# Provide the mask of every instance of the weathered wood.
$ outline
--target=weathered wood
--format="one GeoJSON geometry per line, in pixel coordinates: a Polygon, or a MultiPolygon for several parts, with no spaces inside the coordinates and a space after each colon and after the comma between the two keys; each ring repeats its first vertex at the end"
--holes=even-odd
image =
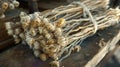
{"type": "Polygon", "coordinates": [[[89,61],[88,62],[85,66],[86,67],[96,67],[97,64],[104,58],[107,53],[114,49],[117,43],[119,42],[120,38],[120,32],[116,35],[118,36],[115,36],[112,40],[111,42],[111,40],[107,42],[106,46],[101,49],[93,58],[89,61]]]}
{"type": "MultiPolygon", "coordinates": [[[[10,39],[6,39],[5,41],[0,42],[0,50],[3,50],[4,49],[13,45],[16,45],[14,43],[14,39],[12,38],[8,38],[10,39]]],[[[1,52],[2,51],[0,51],[0,52],[1,52]]]]}
{"type": "Polygon", "coordinates": [[[115,49],[107,53],[105,57],[98,63],[97,67],[104,67],[106,63],[107,64],[109,60],[110,59],[111,59],[116,51],[118,48],[119,50],[120,45],[118,43],[115,48],[113,48],[115,49]]]}
{"type": "Polygon", "coordinates": [[[10,21],[18,21],[19,20],[18,17],[20,13],[20,10],[16,9],[14,10],[12,10],[5,13],[6,14],[6,18],[2,19],[0,19],[0,35],[1,33],[0,38],[0,49],[3,49],[11,45],[14,45],[14,40],[12,36],[9,36],[5,27],[5,22],[10,21]]]}

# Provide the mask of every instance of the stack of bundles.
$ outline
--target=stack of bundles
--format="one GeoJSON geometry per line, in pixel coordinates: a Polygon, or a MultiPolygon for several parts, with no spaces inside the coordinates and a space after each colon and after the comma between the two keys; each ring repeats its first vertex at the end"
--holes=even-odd
{"type": "Polygon", "coordinates": [[[15,0],[0,0],[0,18],[4,18],[5,17],[4,13],[5,11],[10,9],[14,9],[19,6],[19,2],[15,0]]]}
{"type": "Polygon", "coordinates": [[[75,50],[78,52],[80,49],[80,45],[84,39],[95,34],[97,30],[101,29],[117,24],[120,18],[120,10],[118,9],[106,9],[108,2],[107,0],[97,0],[99,1],[93,0],[85,0],[82,2],[74,2],[66,6],[61,6],[49,11],[41,12],[35,12],[37,13],[26,15],[28,14],[22,13],[21,12],[20,18],[21,16],[21,21],[16,23],[8,22],[6,24],[6,28],[8,31],[9,35],[12,35],[17,43],[21,41],[22,42],[27,43],[32,50],[33,48],[34,54],[36,57],[40,57],[40,59],[44,61],[48,59],[47,58],[51,57],[54,61],[50,62],[53,67],[59,67],[59,62],[61,61],[70,55],[73,50],[75,50]]]}

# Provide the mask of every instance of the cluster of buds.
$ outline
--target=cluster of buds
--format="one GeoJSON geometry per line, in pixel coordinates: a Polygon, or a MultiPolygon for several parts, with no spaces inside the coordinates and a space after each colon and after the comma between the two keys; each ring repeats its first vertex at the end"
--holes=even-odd
{"type": "Polygon", "coordinates": [[[48,19],[41,16],[40,17],[40,13],[36,12],[36,13],[28,15],[21,17],[21,21],[22,27],[24,30],[25,36],[25,40],[30,47],[31,48],[34,50],[34,53],[36,57],[40,57],[42,60],[44,55],[44,60],[45,62],[45,57],[50,57],[54,59],[54,60],[58,60],[59,58],[59,54],[57,54],[61,51],[60,49],[66,46],[67,46],[67,41],[65,37],[63,36],[62,35],[62,29],[55,25],[49,22],[48,19]]]}
{"type": "Polygon", "coordinates": [[[15,0],[0,0],[0,18],[4,18],[5,17],[4,13],[5,11],[10,9],[14,9],[19,6],[19,2],[15,0]]]}
{"type": "Polygon", "coordinates": [[[40,59],[44,61],[47,60],[48,57],[52,58],[54,60],[58,60],[61,56],[61,52],[63,48],[67,46],[68,42],[67,44],[67,39],[63,36],[62,32],[62,28],[61,27],[65,21],[65,20],[61,18],[59,21],[61,21],[56,23],[52,23],[48,20],[50,19],[45,18],[42,16],[41,16],[39,12],[37,12],[33,14],[26,15],[25,13],[21,12],[20,17],[21,17],[21,21],[19,22],[14,23],[12,22],[7,22],[6,25],[6,29],[8,30],[8,34],[13,36],[15,39],[16,43],[19,43],[20,41],[24,41],[28,44],[31,49],[33,49],[34,53],[35,56],[40,58],[40,59]]]}

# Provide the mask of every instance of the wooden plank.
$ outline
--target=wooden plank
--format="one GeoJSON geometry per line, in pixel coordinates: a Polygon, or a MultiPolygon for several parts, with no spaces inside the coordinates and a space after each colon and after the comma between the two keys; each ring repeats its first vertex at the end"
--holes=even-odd
{"type": "Polygon", "coordinates": [[[14,39],[12,38],[10,38],[5,41],[0,42],[0,51],[6,48],[12,46],[10,45],[14,45],[14,39]]]}
{"type": "Polygon", "coordinates": [[[112,57],[113,57],[115,51],[120,48],[120,47],[119,43],[118,45],[115,46],[117,47],[113,48],[115,49],[109,52],[108,53],[97,66],[98,67],[104,67],[105,65],[106,64],[107,64],[109,59],[112,57]]]}
{"type": "Polygon", "coordinates": [[[96,67],[96,66],[105,56],[109,51],[113,50],[120,39],[120,33],[119,31],[118,35],[113,38],[111,42],[110,40],[106,45],[106,46],[101,49],[93,58],[89,61],[88,62],[85,66],[86,67],[96,67]]]}
{"type": "Polygon", "coordinates": [[[6,14],[6,17],[4,19],[0,19],[0,49],[4,49],[4,48],[14,44],[14,40],[13,37],[8,35],[7,32],[7,31],[5,27],[5,22],[12,21],[17,21],[17,19],[20,13],[20,10],[16,9],[14,10],[8,11],[4,14],[6,14]]]}

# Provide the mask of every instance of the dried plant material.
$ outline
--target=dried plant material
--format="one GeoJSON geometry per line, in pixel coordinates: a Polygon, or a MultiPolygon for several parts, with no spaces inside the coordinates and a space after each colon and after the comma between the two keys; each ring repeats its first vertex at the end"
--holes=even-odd
{"type": "Polygon", "coordinates": [[[19,6],[19,2],[15,0],[1,0],[0,3],[0,18],[5,18],[5,14],[3,13],[7,10],[14,9],[16,9],[14,8],[19,6]]]}
{"type": "Polygon", "coordinates": [[[5,2],[2,4],[2,9],[6,10],[8,8],[8,4],[9,3],[5,2]]]}
{"type": "Polygon", "coordinates": [[[101,39],[99,45],[100,48],[103,48],[106,44],[104,41],[104,39],[101,39]]]}
{"type": "Polygon", "coordinates": [[[46,61],[47,59],[47,55],[45,54],[40,54],[40,58],[42,61],[46,61]]]}
{"type": "Polygon", "coordinates": [[[57,61],[53,61],[49,64],[51,64],[51,67],[60,67],[59,64],[59,62],[57,61]]]}
{"type": "Polygon", "coordinates": [[[76,52],[79,52],[81,48],[81,46],[80,45],[76,45],[74,48],[75,53],[76,52]]]}
{"type": "MultiPolygon", "coordinates": [[[[66,6],[61,6],[54,9],[48,12],[36,12],[33,14],[26,15],[25,13],[21,13],[20,18],[21,16],[21,20],[19,26],[20,26],[22,31],[21,32],[18,36],[19,37],[22,32],[23,36],[20,37],[22,41],[26,42],[34,52],[35,56],[38,57],[39,57],[41,52],[43,53],[54,60],[53,65],[54,67],[54,64],[59,67],[58,62],[59,62],[68,57],[71,53],[74,47],[77,52],[79,52],[80,48],[78,45],[78,44],[80,45],[83,41],[85,39],[95,34],[97,30],[108,27],[114,25],[118,23],[120,19],[120,10],[118,9],[107,9],[102,5],[107,5],[107,3],[106,3],[108,0],[98,0],[100,1],[92,0],[85,0],[82,2],[74,2],[66,6]],[[107,1],[105,2],[103,1],[107,1]]],[[[13,29],[13,27],[11,24],[11,28],[13,29]]]]}
{"type": "Polygon", "coordinates": [[[60,18],[56,24],[57,27],[61,27],[65,25],[66,20],[62,18],[60,18]]]}

